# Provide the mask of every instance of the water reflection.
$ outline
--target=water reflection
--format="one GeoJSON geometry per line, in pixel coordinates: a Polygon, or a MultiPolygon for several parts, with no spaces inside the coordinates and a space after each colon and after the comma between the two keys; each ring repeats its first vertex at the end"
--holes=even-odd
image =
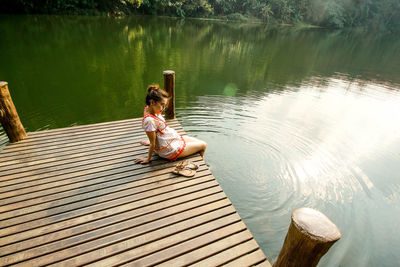
{"type": "MultiPolygon", "coordinates": [[[[0,51],[3,62],[0,66],[0,80],[8,81],[12,96],[22,121],[28,131],[137,117],[141,116],[146,86],[151,83],[162,83],[162,71],[168,69],[176,70],[177,113],[186,131],[209,142],[207,159],[213,171],[269,258],[276,257],[286,233],[291,211],[299,207],[306,206],[320,209],[338,225],[343,234],[342,240],[334,246],[323,260],[320,266],[392,266],[399,262],[400,220],[400,183],[398,179],[400,154],[400,75],[400,39],[396,36],[344,31],[304,30],[289,28],[269,28],[262,25],[246,25],[230,23],[145,17],[136,17],[121,19],[94,17],[21,16],[0,16],[0,29],[2,36],[0,51]]],[[[0,139],[5,140],[5,133],[0,133],[0,139]]]]}
{"type": "MultiPolygon", "coordinates": [[[[400,230],[399,225],[391,222],[399,220],[400,196],[398,176],[400,155],[395,151],[400,151],[400,118],[393,114],[400,114],[400,94],[395,94],[397,88],[388,88],[382,85],[346,79],[343,74],[325,80],[323,87],[319,78],[312,79],[306,84],[290,90],[275,92],[251,93],[235,98],[220,96],[202,96],[185,108],[180,108],[179,113],[188,131],[198,135],[210,143],[208,158],[215,174],[241,214],[256,233],[257,240],[265,247],[271,258],[275,257],[279,251],[292,210],[302,206],[313,207],[324,211],[342,230],[344,241],[334,247],[330,255],[322,263],[328,266],[372,266],[382,261],[381,254],[384,250],[376,248],[376,239],[396,246],[400,233],[389,229],[400,230]],[[382,213],[382,220],[391,220],[378,225],[375,213],[382,213]]],[[[397,250],[387,254],[386,262],[388,267],[398,261],[397,250]]]]}

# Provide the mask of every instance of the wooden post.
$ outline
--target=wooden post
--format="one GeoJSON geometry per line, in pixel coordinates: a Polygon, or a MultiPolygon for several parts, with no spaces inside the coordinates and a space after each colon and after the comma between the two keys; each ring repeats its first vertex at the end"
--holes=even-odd
{"type": "Polygon", "coordinates": [[[322,213],[316,210],[308,208],[301,208],[295,210],[292,214],[291,223],[282,248],[276,261],[272,267],[315,267],[321,258],[337,240],[341,238],[341,234],[337,226],[333,223],[322,213]]]}
{"type": "Polygon", "coordinates": [[[168,93],[170,98],[168,103],[168,107],[166,109],[166,119],[174,119],[175,117],[175,72],[171,70],[167,70],[163,72],[164,78],[164,90],[168,93]]]}
{"type": "Polygon", "coordinates": [[[8,82],[0,82],[0,120],[4,130],[12,143],[22,140],[27,137],[26,132],[20,120],[8,89],[8,82]]]}

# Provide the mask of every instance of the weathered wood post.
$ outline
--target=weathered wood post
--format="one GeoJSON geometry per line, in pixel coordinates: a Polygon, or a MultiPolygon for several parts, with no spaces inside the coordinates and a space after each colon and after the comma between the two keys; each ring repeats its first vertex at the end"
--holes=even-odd
{"type": "Polygon", "coordinates": [[[10,95],[8,88],[8,83],[0,81],[0,120],[4,130],[12,143],[22,140],[27,137],[26,132],[20,120],[17,112],[10,95]]]}
{"type": "Polygon", "coordinates": [[[282,248],[275,263],[274,262],[273,267],[315,267],[321,258],[337,240],[341,238],[341,233],[335,224],[329,220],[330,219],[320,212],[316,210],[308,208],[298,208],[292,214],[291,219],[291,223],[282,248]]]}
{"type": "Polygon", "coordinates": [[[175,72],[171,70],[167,70],[163,72],[164,78],[164,90],[168,93],[170,98],[168,103],[168,107],[166,109],[166,119],[174,119],[175,117],[175,72]]]}

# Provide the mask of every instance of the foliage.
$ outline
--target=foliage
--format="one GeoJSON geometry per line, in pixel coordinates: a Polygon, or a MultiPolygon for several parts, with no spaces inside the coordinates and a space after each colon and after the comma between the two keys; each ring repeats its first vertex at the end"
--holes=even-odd
{"type": "Polygon", "coordinates": [[[235,13],[227,15],[227,19],[229,20],[240,21],[245,21],[247,20],[246,17],[239,13],[235,13]]]}
{"type": "Polygon", "coordinates": [[[348,26],[366,26],[378,29],[398,30],[400,26],[400,0],[279,0],[3,0],[2,13],[38,13],[61,14],[95,14],[99,12],[114,15],[122,15],[134,13],[175,16],[180,17],[202,17],[225,18],[242,21],[251,18],[260,19],[267,22],[274,21],[280,23],[307,23],[332,28],[342,28],[348,26]]]}

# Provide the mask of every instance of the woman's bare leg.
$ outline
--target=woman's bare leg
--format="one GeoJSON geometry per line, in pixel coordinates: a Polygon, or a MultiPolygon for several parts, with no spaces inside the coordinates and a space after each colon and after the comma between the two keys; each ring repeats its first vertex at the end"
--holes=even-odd
{"type": "Polygon", "coordinates": [[[208,144],[203,141],[193,137],[183,136],[184,141],[185,139],[186,144],[185,148],[182,153],[177,157],[180,158],[191,155],[195,153],[199,152],[201,157],[204,159],[204,154],[206,150],[208,144]]]}

